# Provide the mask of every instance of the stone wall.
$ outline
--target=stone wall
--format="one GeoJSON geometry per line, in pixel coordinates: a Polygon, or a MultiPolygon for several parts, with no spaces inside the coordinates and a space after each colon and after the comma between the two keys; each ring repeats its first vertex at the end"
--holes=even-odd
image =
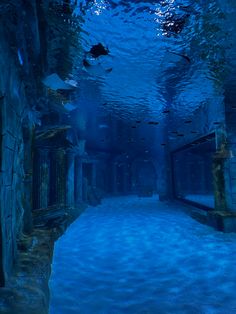
{"type": "MultiPolygon", "coordinates": [[[[224,135],[219,138],[219,152],[217,156],[217,160],[221,167],[219,172],[219,176],[222,177],[222,182],[220,187],[222,196],[219,200],[218,209],[220,208],[220,204],[224,203],[225,208],[224,209],[236,212],[236,113],[235,98],[236,100],[235,84],[228,83],[225,88],[225,129],[221,131],[224,135]]],[[[235,78],[235,75],[231,78],[233,83],[233,77],[235,78]]]]}
{"type": "MultiPolygon", "coordinates": [[[[26,111],[28,110],[28,102],[25,93],[25,86],[20,77],[18,67],[7,43],[6,35],[0,32],[0,55],[4,57],[0,59],[1,76],[0,74],[0,86],[1,104],[0,108],[1,114],[1,167],[0,180],[1,214],[2,250],[3,271],[6,282],[11,272],[13,262],[16,256],[16,241],[22,231],[24,211],[23,207],[24,195],[24,182],[25,178],[24,160],[25,154],[30,154],[30,149],[25,153],[23,132],[23,121],[27,121],[26,111]]],[[[29,129],[29,121],[27,127],[29,129]]]]}

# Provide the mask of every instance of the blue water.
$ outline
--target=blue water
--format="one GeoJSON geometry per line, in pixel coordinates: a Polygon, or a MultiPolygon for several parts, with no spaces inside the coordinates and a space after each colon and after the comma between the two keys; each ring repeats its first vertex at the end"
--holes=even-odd
{"type": "Polygon", "coordinates": [[[201,103],[209,103],[213,101],[215,110],[222,101],[222,89],[226,68],[234,67],[235,46],[234,41],[235,36],[234,27],[235,6],[232,0],[212,0],[208,1],[196,0],[169,0],[157,1],[147,0],[143,1],[131,0],[127,1],[121,0],[112,1],[108,0],[99,0],[93,1],[77,0],[74,12],[80,27],[79,37],[82,49],[73,53],[77,56],[76,62],[80,65],[85,54],[95,44],[102,43],[109,51],[109,56],[102,56],[95,60],[87,56],[87,61],[92,65],[86,69],[80,67],[71,74],[80,87],[78,106],[91,102],[92,109],[96,106],[101,110],[105,108],[101,105],[106,101],[106,110],[123,118],[131,121],[140,118],[164,120],[166,115],[161,114],[163,110],[167,105],[179,118],[191,116],[201,103]],[[169,26],[174,25],[175,18],[183,20],[183,27],[178,33],[165,30],[165,25],[169,26]],[[187,56],[191,62],[186,61],[181,55],[187,56]]]}
{"type": "Polygon", "coordinates": [[[50,284],[51,292],[51,314],[119,314],[123,313],[140,314],[229,314],[236,313],[236,300],[235,296],[236,286],[236,235],[217,232],[207,226],[200,224],[187,215],[179,206],[160,203],[156,197],[149,198],[131,197],[111,198],[104,200],[102,205],[95,207],[89,207],[56,243],[50,284]]]}

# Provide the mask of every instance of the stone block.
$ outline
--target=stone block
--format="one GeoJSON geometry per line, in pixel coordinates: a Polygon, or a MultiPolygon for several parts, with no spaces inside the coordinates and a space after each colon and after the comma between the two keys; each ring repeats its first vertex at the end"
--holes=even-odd
{"type": "Polygon", "coordinates": [[[4,219],[8,219],[12,214],[12,208],[13,202],[12,196],[13,198],[12,187],[10,186],[3,186],[2,188],[1,197],[2,207],[2,211],[4,219]]]}
{"type": "Polygon", "coordinates": [[[236,196],[236,177],[232,178],[231,179],[231,190],[232,194],[235,194],[236,196]]]}
{"type": "Polygon", "coordinates": [[[224,221],[223,226],[224,224],[224,229],[223,231],[227,233],[232,232],[236,232],[236,214],[235,216],[231,216],[225,217],[223,223],[224,221]]]}
{"type": "Polygon", "coordinates": [[[1,167],[2,175],[2,179],[3,185],[7,185],[8,186],[12,184],[13,176],[13,169],[15,153],[11,150],[5,147],[4,154],[3,152],[2,159],[2,163],[1,167]]]}
{"type": "Polygon", "coordinates": [[[227,233],[232,232],[236,232],[236,213],[227,211],[209,211],[207,215],[207,224],[215,228],[216,230],[221,231],[227,233]]]}
{"type": "MultiPolygon", "coordinates": [[[[231,208],[234,209],[236,210],[236,193],[233,192],[232,195],[232,204],[233,204],[235,208],[231,208]]],[[[232,184],[232,188],[236,189],[235,188],[235,183],[234,186],[232,184]]]]}
{"type": "Polygon", "coordinates": [[[8,129],[15,137],[19,136],[19,132],[20,124],[21,122],[19,118],[14,110],[12,110],[11,106],[6,105],[3,114],[3,133],[7,132],[8,129]]]}
{"type": "Polygon", "coordinates": [[[7,132],[3,134],[2,139],[2,146],[5,147],[9,148],[10,150],[14,150],[16,145],[16,138],[12,136],[12,134],[8,132],[7,132]]]}
{"type": "Polygon", "coordinates": [[[230,113],[226,115],[226,119],[227,125],[229,129],[229,131],[231,127],[235,127],[236,125],[236,113],[235,111],[231,111],[230,113]]]}

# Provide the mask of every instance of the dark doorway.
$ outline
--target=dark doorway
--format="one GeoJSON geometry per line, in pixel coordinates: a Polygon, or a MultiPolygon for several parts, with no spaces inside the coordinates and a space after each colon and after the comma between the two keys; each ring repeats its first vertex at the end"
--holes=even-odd
{"type": "Polygon", "coordinates": [[[92,184],[92,163],[83,163],[83,177],[87,180],[87,184],[91,186],[92,184]]]}
{"type": "Polygon", "coordinates": [[[132,166],[133,186],[135,192],[140,196],[152,196],[156,191],[156,184],[157,176],[155,168],[152,162],[152,161],[143,159],[145,160],[139,159],[141,160],[135,160],[132,166]]]}

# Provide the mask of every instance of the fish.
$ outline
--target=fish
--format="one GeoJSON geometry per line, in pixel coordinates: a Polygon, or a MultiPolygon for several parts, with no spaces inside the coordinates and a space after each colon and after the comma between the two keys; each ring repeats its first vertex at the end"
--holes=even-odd
{"type": "Polygon", "coordinates": [[[161,113],[170,113],[170,110],[165,110],[161,113]]]}
{"type": "Polygon", "coordinates": [[[156,125],[160,123],[158,122],[151,121],[149,122],[147,123],[151,125],[156,125]]]}
{"type": "Polygon", "coordinates": [[[139,120],[137,120],[136,123],[141,123],[141,121],[139,120]]]}
{"type": "Polygon", "coordinates": [[[192,123],[192,120],[186,120],[187,121],[183,122],[187,124],[192,123]]]}
{"type": "Polygon", "coordinates": [[[179,56],[183,58],[189,63],[191,63],[191,60],[187,55],[175,52],[171,51],[168,50],[169,53],[179,56]]]}
{"type": "Polygon", "coordinates": [[[191,15],[187,13],[182,16],[173,15],[168,17],[163,24],[163,29],[167,34],[169,36],[172,34],[180,34],[184,28],[186,24],[187,20],[190,16],[191,15]]]}
{"type": "Polygon", "coordinates": [[[109,54],[109,50],[106,48],[100,43],[97,44],[92,46],[92,48],[90,49],[89,53],[92,57],[96,59],[97,58],[103,55],[104,56],[109,54]]]}

